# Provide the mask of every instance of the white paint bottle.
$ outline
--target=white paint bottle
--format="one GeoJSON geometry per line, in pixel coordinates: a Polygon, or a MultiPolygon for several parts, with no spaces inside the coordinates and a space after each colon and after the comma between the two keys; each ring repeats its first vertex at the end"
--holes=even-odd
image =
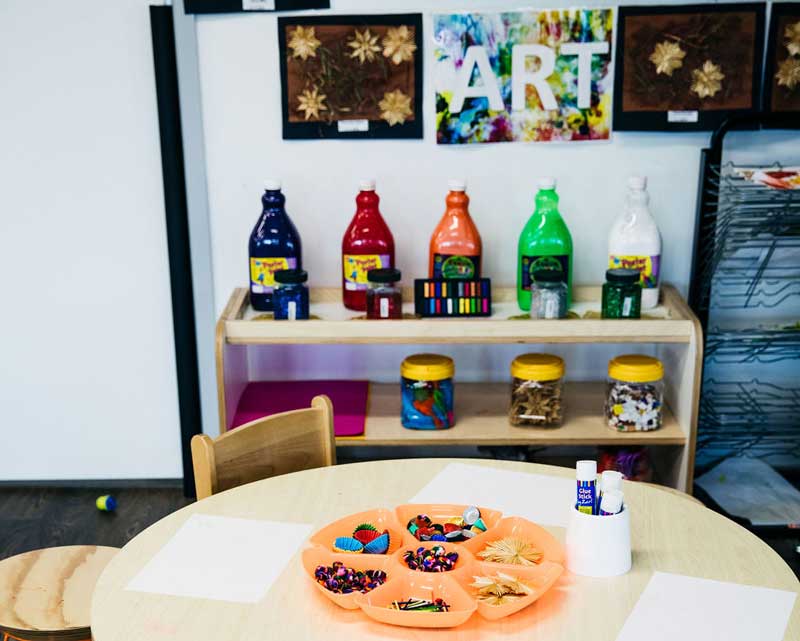
{"type": "Polygon", "coordinates": [[[659,300],[661,259],[661,237],[655,221],[648,208],[649,197],[646,189],[647,179],[643,176],[631,176],[628,180],[628,189],[624,212],[613,222],[608,238],[609,268],[626,268],[639,270],[641,275],[642,295],[641,308],[648,309],[657,306],[659,300]]]}

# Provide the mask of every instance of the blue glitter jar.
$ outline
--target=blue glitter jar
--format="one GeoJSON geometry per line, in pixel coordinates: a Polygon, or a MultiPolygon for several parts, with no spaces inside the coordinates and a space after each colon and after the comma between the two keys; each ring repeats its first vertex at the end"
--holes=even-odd
{"type": "Polygon", "coordinates": [[[309,291],[305,284],[307,280],[307,271],[298,269],[276,271],[274,276],[277,286],[273,293],[274,315],[274,320],[307,320],[309,316],[309,291]]]}
{"type": "Polygon", "coordinates": [[[401,365],[401,395],[402,401],[401,422],[404,427],[411,429],[446,429],[452,427],[455,421],[454,414],[454,392],[453,387],[454,363],[449,357],[432,354],[417,354],[406,358],[401,365]]]}

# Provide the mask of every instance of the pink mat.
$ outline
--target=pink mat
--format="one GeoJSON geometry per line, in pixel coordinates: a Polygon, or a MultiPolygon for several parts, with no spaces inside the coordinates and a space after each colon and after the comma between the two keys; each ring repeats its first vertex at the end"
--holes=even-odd
{"type": "Polygon", "coordinates": [[[369,384],[368,381],[334,380],[314,380],[312,381],[270,381],[249,383],[242,395],[236,410],[231,429],[256,419],[281,412],[309,407],[313,397],[322,394],[326,395],[331,399],[334,409],[334,429],[336,437],[358,436],[364,434],[369,384]]]}

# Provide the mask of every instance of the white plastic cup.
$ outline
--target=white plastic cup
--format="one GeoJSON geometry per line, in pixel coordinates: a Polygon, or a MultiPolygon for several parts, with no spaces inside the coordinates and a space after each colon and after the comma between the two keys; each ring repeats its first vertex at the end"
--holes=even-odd
{"type": "Polygon", "coordinates": [[[626,505],[622,511],[614,515],[604,516],[581,513],[576,509],[572,509],[566,535],[566,558],[568,570],[576,575],[592,577],[611,577],[625,574],[631,569],[632,563],[630,536],[630,521],[629,510],[626,505]]]}

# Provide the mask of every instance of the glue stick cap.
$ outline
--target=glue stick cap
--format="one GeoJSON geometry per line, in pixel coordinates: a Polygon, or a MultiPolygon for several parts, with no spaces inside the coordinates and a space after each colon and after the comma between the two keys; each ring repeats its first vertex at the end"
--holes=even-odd
{"type": "Polygon", "coordinates": [[[361,179],[359,182],[359,187],[360,191],[375,191],[376,183],[375,179],[361,179]]]}
{"type": "Polygon", "coordinates": [[[593,460],[583,460],[576,463],[576,479],[579,481],[595,481],[597,474],[597,463],[593,460]]]}
{"type": "Polygon", "coordinates": [[[463,179],[450,179],[448,182],[448,189],[451,191],[462,192],[466,191],[466,181],[463,179]]]}
{"type": "Polygon", "coordinates": [[[556,187],[556,179],[553,177],[548,176],[539,178],[538,183],[538,190],[554,190],[556,187]]]}
{"type": "Polygon", "coordinates": [[[600,509],[603,512],[611,514],[616,514],[621,511],[623,503],[623,492],[616,490],[610,490],[608,491],[604,491],[601,502],[600,509]]]}
{"type": "Polygon", "coordinates": [[[265,190],[270,191],[279,191],[282,185],[280,180],[272,178],[265,180],[264,186],[265,190]]]}
{"type": "Polygon", "coordinates": [[[628,179],[628,185],[629,189],[634,190],[641,191],[646,189],[647,185],[647,179],[645,176],[637,175],[631,175],[628,179]]]}
{"type": "Polygon", "coordinates": [[[615,491],[622,491],[622,486],[623,474],[617,471],[611,470],[604,470],[601,475],[602,492],[615,491]]]}

